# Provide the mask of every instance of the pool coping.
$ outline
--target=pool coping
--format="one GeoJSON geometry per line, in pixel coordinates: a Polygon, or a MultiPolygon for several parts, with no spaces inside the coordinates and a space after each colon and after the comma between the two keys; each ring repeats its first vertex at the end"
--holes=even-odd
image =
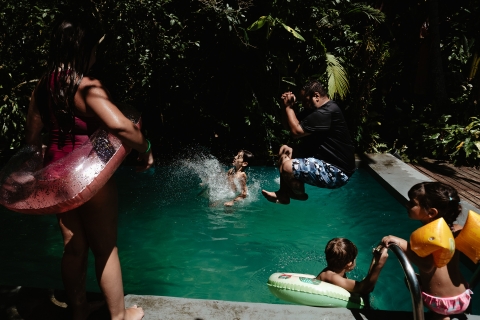
{"type": "MultiPolygon", "coordinates": [[[[357,157],[357,167],[365,168],[389,193],[403,205],[408,202],[408,191],[414,184],[427,181],[435,181],[411,167],[391,154],[368,154],[357,157]]],[[[468,211],[472,210],[476,212],[480,212],[480,209],[463,198],[460,202],[462,206],[462,211],[457,220],[457,223],[463,225],[467,217],[468,211]]]]}

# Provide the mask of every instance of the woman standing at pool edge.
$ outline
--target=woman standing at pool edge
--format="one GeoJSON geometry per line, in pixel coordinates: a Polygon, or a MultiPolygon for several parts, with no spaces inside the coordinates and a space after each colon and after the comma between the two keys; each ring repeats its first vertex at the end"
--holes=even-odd
{"type": "MultiPolygon", "coordinates": [[[[104,126],[127,146],[139,151],[139,159],[143,162],[138,171],[148,170],[154,162],[149,141],[142,134],[139,128],[123,115],[111,100],[109,93],[99,80],[88,76],[88,72],[95,62],[96,49],[101,35],[83,19],[63,19],[56,23],[52,31],[48,64],[48,69],[37,85],[32,95],[27,115],[26,136],[26,143],[41,147],[41,131],[45,125],[50,133],[51,140],[45,154],[44,165],[61,158],[88,139],[88,134],[93,132],[100,125],[104,126]]],[[[117,246],[118,197],[115,181],[111,178],[91,199],[78,208],[57,215],[64,242],[64,249],[61,268],[63,281],[73,312],[73,319],[86,319],[93,308],[86,301],[86,279],[88,251],[90,247],[94,255],[97,280],[104,295],[112,319],[143,319],[143,310],[134,306],[125,310],[122,278],[117,246]]]]}

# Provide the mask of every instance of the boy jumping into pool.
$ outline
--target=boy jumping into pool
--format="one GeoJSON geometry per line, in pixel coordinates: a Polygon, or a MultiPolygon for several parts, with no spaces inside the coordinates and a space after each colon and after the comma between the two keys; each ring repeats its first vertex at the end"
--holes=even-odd
{"type": "Polygon", "coordinates": [[[240,192],[233,200],[224,203],[225,206],[233,206],[235,202],[242,200],[246,198],[248,192],[247,187],[247,177],[244,171],[248,164],[254,157],[252,153],[246,150],[240,150],[234,158],[232,163],[235,167],[230,169],[227,173],[227,180],[229,184],[233,191],[237,193],[240,192]]]}
{"type": "Polygon", "coordinates": [[[352,293],[357,293],[361,295],[365,295],[372,292],[382,269],[388,257],[387,249],[381,245],[373,250],[373,258],[367,276],[360,282],[353,280],[347,278],[346,273],[352,271],[356,265],[356,258],[358,251],[356,247],[350,240],[343,238],[334,238],[328,242],[325,251],[327,267],[315,278],[341,287],[352,293]]]}

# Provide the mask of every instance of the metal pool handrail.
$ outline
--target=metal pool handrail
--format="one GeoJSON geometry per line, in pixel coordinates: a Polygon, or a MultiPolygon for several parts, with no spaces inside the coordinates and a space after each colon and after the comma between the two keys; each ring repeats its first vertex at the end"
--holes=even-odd
{"type": "Polygon", "coordinates": [[[421,292],[419,282],[411,264],[403,251],[395,244],[390,244],[389,247],[390,250],[395,253],[404,271],[406,277],[412,300],[414,320],[424,320],[423,301],[422,303],[421,292]]]}

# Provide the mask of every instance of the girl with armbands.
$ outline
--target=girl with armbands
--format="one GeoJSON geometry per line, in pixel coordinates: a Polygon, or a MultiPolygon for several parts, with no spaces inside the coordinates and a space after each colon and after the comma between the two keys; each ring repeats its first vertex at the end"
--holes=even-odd
{"type": "MultiPolygon", "coordinates": [[[[400,238],[390,235],[383,238],[382,243],[387,247],[392,244],[398,245],[406,254],[410,261],[418,267],[420,273],[419,278],[422,291],[422,299],[424,303],[434,314],[433,319],[441,319],[446,320],[450,319],[449,315],[461,314],[469,307],[472,292],[469,288],[459,269],[459,251],[454,251],[454,245],[450,248],[451,254],[445,265],[441,267],[435,253],[424,255],[414,248],[413,233],[410,242],[400,238]]],[[[409,218],[421,221],[424,226],[443,218],[448,226],[456,237],[461,231],[461,227],[454,223],[461,211],[460,199],[456,190],[451,186],[437,182],[425,182],[414,185],[408,192],[409,202],[407,206],[409,218]]],[[[427,243],[435,237],[427,237],[427,243]]],[[[449,242],[454,242],[452,237],[449,242]]],[[[448,247],[443,250],[449,251],[448,247]]]]}

